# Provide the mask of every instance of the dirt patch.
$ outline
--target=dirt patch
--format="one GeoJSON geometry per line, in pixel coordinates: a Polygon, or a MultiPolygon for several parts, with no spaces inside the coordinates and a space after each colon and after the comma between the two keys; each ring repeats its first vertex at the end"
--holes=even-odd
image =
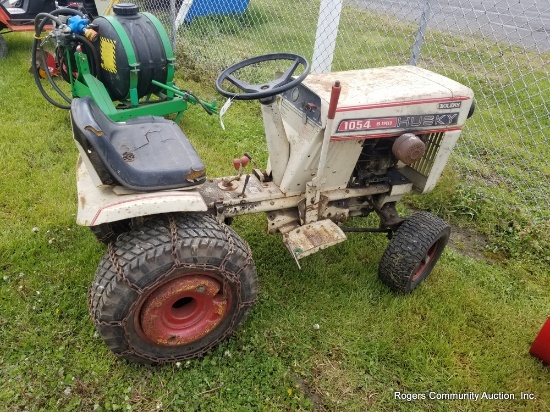
{"type": "Polygon", "coordinates": [[[316,393],[315,393],[314,389],[309,386],[306,381],[299,376],[293,376],[297,388],[298,388],[304,393],[305,397],[309,399],[313,404],[314,410],[321,411],[325,411],[327,410],[324,405],[320,396],[316,393]]]}
{"type": "Polygon", "coordinates": [[[448,246],[455,251],[463,255],[476,259],[483,260],[488,262],[493,261],[485,252],[488,241],[487,237],[481,234],[453,225],[452,224],[451,234],[448,246]]]}
{"type": "MultiPolygon", "coordinates": [[[[459,254],[470,257],[474,259],[482,260],[488,262],[493,262],[497,260],[492,258],[487,252],[487,246],[489,242],[488,238],[484,235],[474,231],[449,223],[451,226],[451,235],[447,246],[459,254]]],[[[420,211],[420,209],[416,209],[409,206],[410,210],[414,213],[420,211]]]]}
{"type": "Polygon", "coordinates": [[[347,371],[342,363],[341,356],[341,348],[336,347],[332,347],[330,353],[313,355],[308,361],[312,368],[311,370],[312,376],[307,380],[295,375],[293,376],[295,384],[313,404],[314,410],[321,412],[325,412],[337,410],[348,410],[346,405],[355,403],[357,399],[361,400],[367,411],[370,408],[379,394],[366,385],[362,377],[355,376],[347,371]]]}

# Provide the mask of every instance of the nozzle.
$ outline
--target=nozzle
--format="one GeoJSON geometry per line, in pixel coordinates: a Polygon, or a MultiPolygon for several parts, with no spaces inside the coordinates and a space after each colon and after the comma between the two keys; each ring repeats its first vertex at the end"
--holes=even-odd
{"type": "Polygon", "coordinates": [[[86,38],[92,42],[94,42],[97,38],[98,34],[95,30],[91,29],[84,29],[83,33],[86,38]]]}

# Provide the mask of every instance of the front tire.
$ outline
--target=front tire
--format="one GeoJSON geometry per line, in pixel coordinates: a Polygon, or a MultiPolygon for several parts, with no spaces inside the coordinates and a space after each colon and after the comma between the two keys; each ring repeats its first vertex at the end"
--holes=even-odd
{"type": "Polygon", "coordinates": [[[409,294],[430,274],[449,240],[451,228],[447,223],[438,217],[426,212],[418,212],[403,222],[392,238],[381,259],[378,273],[379,279],[393,291],[404,294],[409,294]]]}
{"type": "Polygon", "coordinates": [[[129,360],[141,363],[157,364],[202,356],[207,351],[229,336],[244,320],[257,298],[257,276],[249,247],[233,230],[217,221],[214,217],[205,215],[177,215],[169,217],[156,217],[146,222],[140,227],[120,236],[101,261],[89,294],[90,311],[99,333],[114,354],[129,360]]]}

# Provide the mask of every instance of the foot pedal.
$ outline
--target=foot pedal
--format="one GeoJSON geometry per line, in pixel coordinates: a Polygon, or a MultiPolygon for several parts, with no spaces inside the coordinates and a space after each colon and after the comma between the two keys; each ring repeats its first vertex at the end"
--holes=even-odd
{"type": "Polygon", "coordinates": [[[300,259],[321,250],[339,243],[345,240],[346,236],[339,226],[332,221],[327,219],[304,225],[284,234],[284,242],[295,259],[300,259]]]}

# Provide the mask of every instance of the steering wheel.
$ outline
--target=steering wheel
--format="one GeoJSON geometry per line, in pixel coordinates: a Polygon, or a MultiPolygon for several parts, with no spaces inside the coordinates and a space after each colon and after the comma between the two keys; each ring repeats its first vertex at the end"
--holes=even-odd
{"type": "Polygon", "coordinates": [[[309,72],[310,68],[309,62],[303,57],[295,54],[285,53],[275,53],[254,57],[235,64],[224,70],[218,77],[216,81],[216,87],[219,93],[226,97],[238,100],[246,100],[263,99],[275,96],[298,85],[305,79],[309,72]],[[250,84],[244,81],[238,79],[233,75],[237,71],[254,64],[261,63],[273,60],[289,60],[293,62],[288,69],[278,78],[267,83],[261,84],[250,84]],[[222,88],[222,84],[227,80],[245,93],[232,93],[222,88]],[[292,76],[297,70],[300,65],[304,66],[304,72],[294,79],[292,76]]]}

